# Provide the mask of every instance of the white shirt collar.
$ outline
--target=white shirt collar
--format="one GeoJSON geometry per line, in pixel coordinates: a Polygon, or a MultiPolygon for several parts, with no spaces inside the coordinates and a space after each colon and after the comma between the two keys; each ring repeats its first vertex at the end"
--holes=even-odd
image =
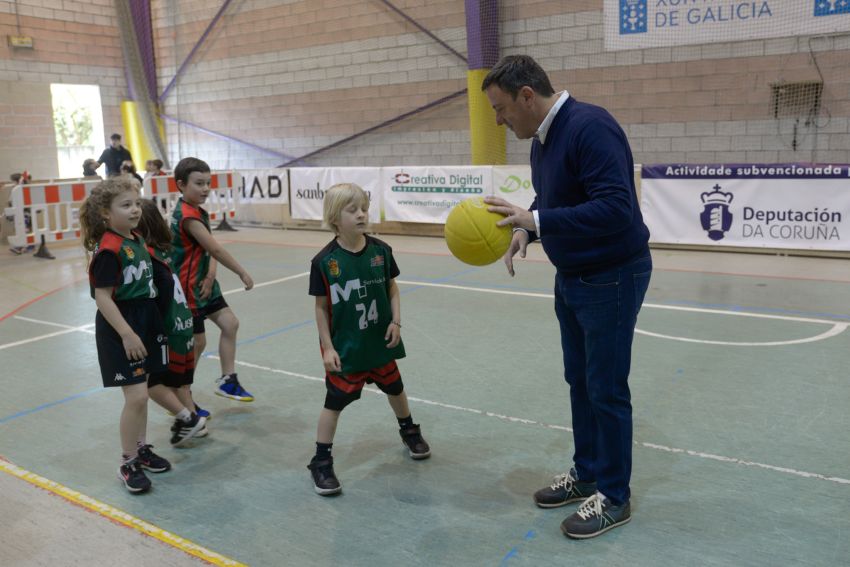
{"type": "Polygon", "coordinates": [[[565,90],[561,92],[561,93],[558,99],[552,107],[536,132],[535,135],[539,140],[541,144],[545,144],[545,139],[547,135],[549,127],[550,127],[557,113],[564,103],[569,99],[569,92],[565,90]]]}

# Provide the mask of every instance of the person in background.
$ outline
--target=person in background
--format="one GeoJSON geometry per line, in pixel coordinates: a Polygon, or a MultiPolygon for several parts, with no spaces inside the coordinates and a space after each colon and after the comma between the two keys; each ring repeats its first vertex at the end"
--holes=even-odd
{"type": "Polygon", "coordinates": [[[101,179],[96,170],[98,166],[97,160],[90,158],[84,161],[82,165],[83,171],[83,177],[86,179],[101,179]]]}
{"type": "Polygon", "coordinates": [[[106,169],[107,177],[113,177],[121,174],[121,166],[126,161],[132,161],[132,157],[129,151],[125,147],[121,145],[121,136],[114,132],[110,137],[111,145],[104,150],[98,160],[96,169],[106,163],[106,169]]]}
{"type": "Polygon", "coordinates": [[[162,169],[164,164],[162,160],[158,159],[152,159],[146,161],[145,170],[145,174],[144,178],[146,179],[150,177],[167,175],[162,169]]]}
{"type": "Polygon", "coordinates": [[[125,176],[133,182],[138,184],[140,190],[143,185],[143,181],[142,177],[137,174],[135,166],[133,162],[128,160],[121,163],[121,175],[125,176]]]}

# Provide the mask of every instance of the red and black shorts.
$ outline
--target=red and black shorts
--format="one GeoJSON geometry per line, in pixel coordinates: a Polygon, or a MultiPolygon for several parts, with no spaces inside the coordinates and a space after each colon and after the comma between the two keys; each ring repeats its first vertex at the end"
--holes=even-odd
{"type": "Polygon", "coordinates": [[[364,385],[368,383],[373,383],[385,394],[394,396],[400,394],[403,390],[403,385],[398,367],[394,359],[383,366],[366,371],[347,374],[326,373],[325,382],[327,390],[324,407],[329,410],[340,411],[349,404],[359,399],[364,385]]]}
{"type": "Polygon", "coordinates": [[[207,316],[228,307],[228,305],[223,296],[220,296],[207,303],[204,307],[192,310],[194,334],[205,334],[205,327],[204,322],[207,316]]]}

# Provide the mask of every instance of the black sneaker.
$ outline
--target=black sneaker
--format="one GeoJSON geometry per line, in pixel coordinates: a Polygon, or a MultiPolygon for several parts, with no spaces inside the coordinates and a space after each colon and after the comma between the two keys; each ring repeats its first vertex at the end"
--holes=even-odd
{"type": "Polygon", "coordinates": [[[627,502],[622,505],[616,506],[607,499],[597,493],[584,501],[576,512],[564,520],[561,525],[562,532],[568,537],[576,539],[586,539],[595,537],[630,521],[630,504],[627,502]]]}
{"type": "Polygon", "coordinates": [[[170,441],[173,446],[178,447],[183,445],[187,441],[198,436],[198,432],[205,427],[206,418],[200,417],[196,414],[192,414],[190,421],[186,422],[176,419],[171,429],[173,433],[170,441]]]}
{"type": "Polygon", "coordinates": [[[568,473],[561,474],[554,477],[552,484],[549,486],[539,490],[533,496],[535,504],[539,507],[544,508],[553,508],[563,506],[570,503],[584,500],[596,493],[596,483],[579,481],[575,469],[572,467],[568,473]]]}
{"type": "Polygon", "coordinates": [[[155,473],[167,472],[171,468],[171,464],[165,459],[152,452],[152,445],[147,444],[139,447],[138,451],[137,460],[142,468],[155,473]]]}
{"type": "Polygon", "coordinates": [[[339,494],[342,489],[341,485],[334,472],[333,465],[333,457],[321,460],[317,460],[315,456],[311,461],[307,468],[310,469],[315,491],[322,496],[329,496],[339,494]]]}
{"type": "Polygon", "coordinates": [[[118,477],[123,483],[127,490],[132,493],[142,493],[148,491],[151,487],[151,483],[145,474],[137,458],[134,458],[121,465],[118,470],[118,477]]]}
{"type": "Polygon", "coordinates": [[[400,428],[399,432],[404,444],[408,449],[411,458],[418,460],[429,458],[431,454],[429,445],[424,439],[421,434],[420,425],[414,424],[406,428],[400,428]]]}

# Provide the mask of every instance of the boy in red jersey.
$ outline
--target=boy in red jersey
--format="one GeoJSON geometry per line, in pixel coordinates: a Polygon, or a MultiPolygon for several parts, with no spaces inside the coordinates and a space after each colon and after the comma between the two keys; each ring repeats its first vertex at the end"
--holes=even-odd
{"type": "Polygon", "coordinates": [[[240,323],[225,301],[215,278],[215,271],[210,269],[210,256],[240,277],[247,291],[253,288],[253,281],[248,273],[211,235],[208,213],[200,207],[206,200],[211,188],[211,172],[207,163],[197,158],[189,157],[181,160],[174,169],[174,176],[178,190],[182,193],[172,214],[171,229],[174,236],[171,258],[173,270],[177,274],[193,316],[195,360],[199,361],[206,345],[204,321],[208,317],[220,330],[219,354],[222,374],[216,383],[215,393],[220,396],[250,403],[255,398],[239,384],[235,368],[236,335],[240,323]]]}

